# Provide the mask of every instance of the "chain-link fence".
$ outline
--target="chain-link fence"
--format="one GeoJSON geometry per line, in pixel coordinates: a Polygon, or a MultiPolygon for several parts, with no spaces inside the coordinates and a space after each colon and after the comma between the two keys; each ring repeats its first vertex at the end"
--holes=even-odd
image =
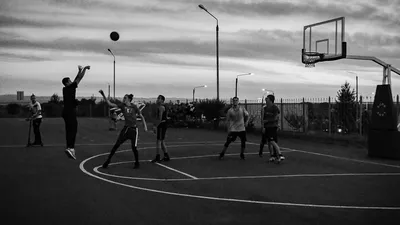
{"type": "MultiPolygon", "coordinates": [[[[311,134],[344,135],[348,134],[365,135],[368,129],[373,103],[373,98],[361,98],[355,102],[338,102],[333,98],[330,97],[326,98],[277,99],[276,98],[275,103],[280,110],[279,122],[280,130],[301,133],[311,134]]],[[[232,102],[228,99],[224,101],[226,105],[221,112],[221,118],[210,119],[205,117],[203,112],[196,110],[197,102],[186,101],[168,102],[167,107],[170,120],[170,125],[176,127],[195,126],[199,127],[206,126],[223,128],[225,124],[224,115],[232,102]]],[[[77,108],[77,113],[78,117],[109,117],[110,114],[108,105],[102,100],[98,103],[87,101],[82,101],[77,108]]],[[[249,129],[261,129],[261,110],[264,103],[257,100],[250,101],[241,99],[240,104],[247,109],[250,115],[249,122],[249,129]]],[[[25,117],[29,116],[29,111],[25,104],[15,103],[0,104],[0,117],[25,117]]],[[[62,104],[56,103],[49,102],[42,103],[43,117],[61,117],[62,109],[62,104]]],[[[146,106],[142,112],[147,121],[151,122],[155,116],[156,110],[156,106],[154,102],[145,102],[146,106]]],[[[397,115],[400,116],[400,109],[399,96],[396,96],[393,100],[397,115]]]]}

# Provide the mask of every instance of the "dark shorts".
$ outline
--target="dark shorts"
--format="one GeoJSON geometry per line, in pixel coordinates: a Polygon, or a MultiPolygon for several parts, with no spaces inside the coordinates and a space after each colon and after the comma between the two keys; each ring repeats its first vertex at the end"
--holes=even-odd
{"type": "Polygon", "coordinates": [[[157,140],[164,140],[165,138],[167,128],[167,124],[164,122],[160,123],[157,127],[157,140]]]}
{"type": "Polygon", "coordinates": [[[246,131],[241,131],[239,132],[229,132],[227,138],[227,142],[234,142],[237,138],[238,137],[240,138],[242,142],[248,141],[247,140],[246,135],[246,131]]]}
{"type": "Polygon", "coordinates": [[[264,143],[268,141],[268,142],[272,141],[276,141],[274,142],[278,143],[277,133],[277,129],[279,128],[275,127],[266,127],[262,137],[262,142],[264,143]]]}
{"type": "Polygon", "coordinates": [[[127,140],[130,140],[135,143],[134,144],[135,148],[137,146],[138,130],[136,127],[132,127],[124,126],[120,133],[118,138],[118,142],[122,144],[123,143],[127,140]]]}

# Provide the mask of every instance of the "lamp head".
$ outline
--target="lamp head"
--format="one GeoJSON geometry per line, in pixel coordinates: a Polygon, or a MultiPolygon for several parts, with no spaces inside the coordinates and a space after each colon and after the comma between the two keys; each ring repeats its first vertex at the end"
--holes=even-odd
{"type": "Polygon", "coordinates": [[[198,7],[206,11],[208,10],[201,4],[197,6],[200,6],[198,7]]]}

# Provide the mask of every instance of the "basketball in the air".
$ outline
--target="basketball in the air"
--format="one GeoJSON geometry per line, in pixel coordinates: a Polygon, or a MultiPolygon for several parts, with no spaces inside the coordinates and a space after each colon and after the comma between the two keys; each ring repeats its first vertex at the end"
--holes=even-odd
{"type": "Polygon", "coordinates": [[[112,31],[114,32],[111,32],[110,37],[113,41],[115,41],[119,40],[119,35],[116,31],[112,31]]]}

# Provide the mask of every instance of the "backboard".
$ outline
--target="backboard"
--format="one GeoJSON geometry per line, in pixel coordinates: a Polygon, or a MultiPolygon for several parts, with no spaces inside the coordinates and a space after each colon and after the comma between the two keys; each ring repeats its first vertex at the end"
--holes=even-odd
{"type": "Polygon", "coordinates": [[[343,17],[332,19],[321,22],[304,26],[303,33],[302,62],[308,67],[313,67],[316,63],[324,61],[330,61],[337,60],[342,58],[346,58],[347,50],[345,39],[345,18],[343,17]]]}

